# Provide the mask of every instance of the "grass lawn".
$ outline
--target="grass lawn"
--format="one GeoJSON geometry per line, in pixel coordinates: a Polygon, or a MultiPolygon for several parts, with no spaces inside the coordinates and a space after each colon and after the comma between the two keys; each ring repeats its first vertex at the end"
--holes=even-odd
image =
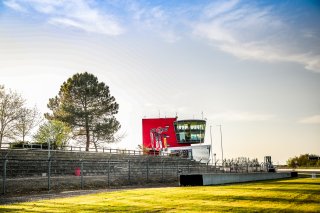
{"type": "Polygon", "coordinates": [[[320,212],[320,179],[301,178],[297,179],[270,181],[266,181],[251,183],[216,186],[184,187],[152,188],[110,192],[73,197],[13,204],[0,206],[0,212],[224,212],[228,211],[235,212],[320,212]]]}

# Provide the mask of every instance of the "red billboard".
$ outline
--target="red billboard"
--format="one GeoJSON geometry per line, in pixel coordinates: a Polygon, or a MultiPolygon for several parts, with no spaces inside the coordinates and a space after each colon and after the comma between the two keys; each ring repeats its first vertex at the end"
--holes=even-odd
{"type": "Polygon", "coordinates": [[[188,146],[191,144],[178,144],[176,137],[176,134],[174,128],[174,122],[177,121],[177,118],[150,118],[146,119],[142,119],[142,125],[143,143],[143,147],[148,150],[154,150],[159,151],[165,149],[169,147],[175,147],[188,146]]]}

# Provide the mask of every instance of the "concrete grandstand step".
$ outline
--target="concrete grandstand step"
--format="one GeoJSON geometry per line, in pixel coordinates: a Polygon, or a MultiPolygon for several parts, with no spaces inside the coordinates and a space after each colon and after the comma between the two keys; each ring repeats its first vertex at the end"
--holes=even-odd
{"type": "Polygon", "coordinates": [[[82,152],[67,152],[55,150],[50,151],[50,161],[48,161],[48,150],[0,150],[0,174],[4,173],[3,172],[4,157],[7,159],[7,166],[6,168],[8,177],[17,177],[40,176],[49,172],[48,169],[49,164],[51,165],[50,169],[51,175],[75,175],[75,170],[81,168],[82,165],[84,175],[104,175],[108,173],[118,176],[136,176],[148,176],[156,175],[164,176],[170,174],[173,176],[183,172],[199,172],[209,170],[204,165],[187,159],[183,159],[175,157],[142,155],[129,155],[104,153],[82,152]]]}

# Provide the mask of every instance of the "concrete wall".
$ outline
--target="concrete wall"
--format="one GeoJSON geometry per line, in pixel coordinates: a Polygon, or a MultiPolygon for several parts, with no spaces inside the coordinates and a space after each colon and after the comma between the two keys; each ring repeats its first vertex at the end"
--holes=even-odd
{"type": "Polygon", "coordinates": [[[209,174],[185,175],[181,175],[180,178],[180,185],[214,185],[230,183],[237,183],[255,181],[264,180],[268,180],[286,178],[292,177],[291,173],[211,173],[213,174],[209,174]]]}
{"type": "Polygon", "coordinates": [[[230,183],[234,183],[245,182],[263,180],[279,179],[283,178],[287,178],[291,177],[291,173],[238,173],[236,174],[203,174],[203,185],[212,185],[230,183]]]}

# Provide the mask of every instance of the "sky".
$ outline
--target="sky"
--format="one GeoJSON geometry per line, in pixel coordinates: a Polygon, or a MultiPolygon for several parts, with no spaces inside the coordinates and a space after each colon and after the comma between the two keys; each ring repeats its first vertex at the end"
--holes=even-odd
{"type": "Polygon", "coordinates": [[[213,144],[213,152],[217,154],[217,158],[221,158],[221,137],[218,124],[222,127],[222,144],[225,158],[245,157],[262,159],[269,154],[275,164],[284,164],[288,158],[308,153],[320,155],[320,2],[315,0],[247,1],[236,0],[224,1],[140,1],[112,0],[108,1],[96,0],[1,0],[0,5],[0,84],[21,94],[30,106],[36,105],[41,112],[48,112],[47,105],[49,98],[56,96],[63,82],[76,73],[87,72],[92,73],[109,86],[111,94],[115,97],[120,106],[117,117],[122,126],[120,133],[126,135],[122,141],[111,146],[115,148],[136,149],[142,142],[142,118],[173,117],[177,115],[179,119],[203,118],[207,120],[205,144],[213,144]],[[210,128],[212,135],[212,142],[210,138],[210,128]]]}

